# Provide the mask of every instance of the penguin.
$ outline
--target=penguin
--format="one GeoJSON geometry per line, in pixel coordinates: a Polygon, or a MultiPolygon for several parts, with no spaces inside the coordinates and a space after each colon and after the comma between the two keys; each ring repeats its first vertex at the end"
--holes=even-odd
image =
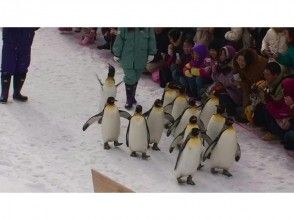
{"type": "Polygon", "coordinates": [[[179,94],[178,87],[173,83],[168,83],[166,87],[162,96],[163,105],[165,112],[171,114],[172,109],[172,105],[169,105],[176,99],[179,94]]]}
{"type": "Polygon", "coordinates": [[[163,101],[159,99],[157,99],[151,109],[143,114],[147,119],[147,123],[150,134],[150,144],[152,144],[153,142],[152,150],[159,151],[158,144],[161,138],[164,128],[164,119],[166,119],[172,123],[174,119],[173,119],[171,115],[165,112],[164,113],[163,105],[163,101]]]}
{"type": "Polygon", "coordinates": [[[138,157],[137,152],[143,153],[142,154],[142,159],[146,160],[150,157],[147,153],[147,149],[149,145],[150,141],[150,136],[148,127],[146,119],[142,113],[142,106],[137,104],[134,115],[130,118],[129,117],[129,122],[126,135],[126,143],[129,148],[130,148],[132,157],[138,157]]]}
{"type": "Polygon", "coordinates": [[[108,75],[104,83],[102,83],[101,79],[96,74],[99,85],[100,83],[102,93],[101,96],[100,108],[102,109],[104,106],[106,102],[109,97],[114,97],[115,99],[117,92],[117,88],[120,84],[121,86],[122,81],[117,84],[115,84],[115,80],[114,77],[115,73],[115,69],[113,66],[109,64],[108,73],[108,75]]]}
{"type": "Polygon", "coordinates": [[[204,129],[207,129],[207,126],[209,121],[213,114],[215,114],[217,109],[217,105],[219,105],[219,98],[215,96],[212,96],[204,105],[204,106],[200,114],[200,118],[199,123],[200,127],[204,129]]]}
{"type": "Polygon", "coordinates": [[[186,182],[186,183],[191,185],[195,185],[195,183],[192,178],[193,178],[193,176],[197,171],[197,167],[199,166],[201,159],[201,154],[202,142],[199,136],[199,129],[195,128],[193,128],[190,133],[185,140],[185,141],[182,145],[178,154],[178,155],[175,167],[175,171],[177,180],[179,184],[182,184],[186,182]],[[187,177],[186,181],[181,178],[187,177]]]}
{"type": "Polygon", "coordinates": [[[185,88],[181,87],[179,91],[179,95],[178,96],[170,105],[173,105],[171,114],[176,121],[183,113],[186,109],[187,107],[188,109],[188,104],[187,97],[185,93],[185,88]]]}
{"type": "Polygon", "coordinates": [[[172,153],[175,147],[179,147],[181,144],[182,140],[185,140],[190,132],[191,132],[193,128],[199,128],[197,124],[197,117],[195,116],[191,116],[188,124],[182,132],[177,136],[174,139],[170,146],[169,151],[171,153],[172,153]]]}
{"type": "Polygon", "coordinates": [[[169,128],[167,132],[167,136],[171,135],[172,133],[174,137],[177,137],[186,127],[192,115],[197,117],[197,121],[198,119],[199,121],[200,109],[196,104],[196,103],[194,99],[189,99],[189,103],[188,101],[189,106],[183,113],[180,117],[177,118],[174,122],[169,128]]]}
{"type": "Polygon", "coordinates": [[[102,138],[104,142],[104,149],[109,151],[110,147],[110,146],[108,142],[114,142],[114,146],[119,146],[123,144],[118,142],[118,138],[120,133],[120,117],[127,118],[125,119],[130,119],[131,115],[127,112],[125,111],[119,110],[115,104],[115,100],[116,101],[114,97],[109,97],[102,112],[98,114],[93,116],[85,123],[83,127],[83,131],[84,131],[92,124],[97,121],[98,123],[101,119],[102,129],[102,138]]]}
{"type": "MultiPolygon", "coordinates": [[[[212,115],[207,126],[206,134],[207,134],[212,141],[215,140],[220,133],[223,129],[225,124],[226,119],[223,115],[225,111],[224,107],[218,105],[216,114],[212,115]]],[[[208,147],[208,143],[206,141],[205,143],[205,147],[208,147]]]]}
{"type": "Polygon", "coordinates": [[[233,165],[234,161],[238,162],[241,157],[241,151],[240,146],[237,141],[237,136],[235,128],[233,126],[233,119],[227,118],[225,122],[225,127],[221,133],[209,146],[206,150],[203,156],[202,160],[210,159],[209,161],[211,169],[211,173],[214,174],[220,173],[230,178],[232,175],[229,171],[230,167],[233,165]]]}

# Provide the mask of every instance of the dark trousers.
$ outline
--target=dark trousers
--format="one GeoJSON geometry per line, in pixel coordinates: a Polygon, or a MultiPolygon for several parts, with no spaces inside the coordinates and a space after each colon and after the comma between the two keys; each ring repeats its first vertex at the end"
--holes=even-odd
{"type": "Polygon", "coordinates": [[[286,131],[280,128],[276,121],[270,114],[266,109],[264,104],[259,104],[258,106],[257,104],[254,114],[254,123],[258,126],[264,127],[266,129],[273,134],[277,135],[278,136],[279,136],[282,140],[286,131]]]}
{"type": "Polygon", "coordinates": [[[294,130],[290,130],[286,132],[284,136],[284,147],[289,150],[294,150],[294,130]]]}
{"type": "Polygon", "coordinates": [[[229,116],[235,116],[237,112],[236,109],[239,107],[232,99],[227,93],[220,93],[219,95],[220,105],[224,107],[225,108],[228,115],[229,116]]]}

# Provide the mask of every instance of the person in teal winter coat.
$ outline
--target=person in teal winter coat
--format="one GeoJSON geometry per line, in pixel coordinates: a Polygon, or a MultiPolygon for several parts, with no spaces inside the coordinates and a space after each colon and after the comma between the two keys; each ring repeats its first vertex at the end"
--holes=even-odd
{"type": "Polygon", "coordinates": [[[113,46],[114,60],[120,63],[124,71],[124,82],[125,84],[127,101],[125,107],[127,109],[131,109],[136,102],[135,96],[137,85],[141,75],[146,67],[146,64],[152,61],[156,52],[156,44],[154,30],[153,28],[119,28],[117,36],[113,46]]]}

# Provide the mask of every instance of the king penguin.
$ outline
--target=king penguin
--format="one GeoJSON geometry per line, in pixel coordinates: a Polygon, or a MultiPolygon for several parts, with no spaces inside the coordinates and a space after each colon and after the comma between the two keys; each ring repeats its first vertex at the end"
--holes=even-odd
{"type": "Polygon", "coordinates": [[[190,120],[191,116],[196,116],[198,121],[201,110],[200,111],[200,107],[197,106],[195,100],[193,99],[189,99],[189,103],[188,101],[189,106],[183,113],[179,118],[174,121],[167,132],[167,136],[171,135],[172,133],[174,137],[177,137],[186,127],[190,120]]]}
{"type": "Polygon", "coordinates": [[[150,134],[150,144],[154,143],[153,144],[152,149],[156,151],[160,150],[158,146],[158,144],[161,138],[164,128],[164,119],[166,119],[172,123],[173,119],[171,115],[165,112],[164,112],[162,100],[158,99],[157,99],[151,109],[147,111],[147,112],[143,114],[147,119],[147,123],[150,134]]]}
{"type": "Polygon", "coordinates": [[[186,183],[191,185],[195,185],[195,183],[192,178],[193,178],[193,176],[196,172],[201,160],[201,154],[202,142],[199,136],[199,129],[195,128],[192,129],[192,130],[185,140],[185,141],[182,145],[178,154],[178,155],[175,167],[175,171],[177,180],[179,184],[182,184],[186,182],[186,183]],[[186,181],[181,178],[187,177],[186,181]]]}
{"type": "Polygon", "coordinates": [[[237,141],[237,136],[235,128],[232,126],[234,120],[227,118],[225,123],[225,127],[221,133],[209,146],[206,150],[203,156],[203,161],[210,158],[209,163],[211,168],[211,172],[214,174],[221,173],[226,176],[230,177],[233,175],[229,171],[230,167],[233,165],[234,161],[238,162],[241,157],[241,151],[240,146],[237,141]]]}
{"type": "Polygon", "coordinates": [[[97,122],[101,121],[102,125],[102,138],[104,142],[104,149],[108,150],[110,147],[108,142],[114,142],[114,146],[121,146],[119,145],[123,144],[118,142],[118,138],[120,133],[120,117],[124,117],[124,118],[128,119],[132,116],[129,113],[121,110],[118,110],[117,106],[115,105],[115,101],[116,101],[114,97],[109,97],[102,112],[98,114],[93,116],[85,123],[83,127],[83,131],[84,131],[92,124],[97,121],[97,122]]]}
{"type": "Polygon", "coordinates": [[[181,87],[179,91],[179,95],[178,96],[174,101],[174,102],[169,105],[173,105],[171,115],[173,116],[174,120],[176,120],[181,116],[188,106],[187,96],[185,92],[185,88],[181,87]]]}
{"type": "Polygon", "coordinates": [[[102,109],[104,106],[106,102],[109,97],[114,97],[115,99],[117,92],[117,88],[122,82],[122,81],[117,84],[115,84],[115,78],[114,80],[115,72],[115,68],[111,65],[109,63],[108,71],[108,75],[104,83],[102,81],[96,74],[97,78],[97,79],[101,87],[101,92],[102,90],[101,97],[100,108],[102,109]]]}
{"type": "Polygon", "coordinates": [[[204,106],[200,114],[200,119],[199,123],[201,124],[200,127],[204,129],[207,129],[207,126],[209,121],[213,114],[215,114],[217,109],[217,105],[219,105],[219,98],[215,96],[212,96],[204,105],[204,106]]]}
{"type": "MultiPolygon", "coordinates": [[[[207,130],[206,133],[212,141],[215,140],[220,133],[223,129],[225,124],[226,119],[223,115],[225,111],[224,107],[218,105],[216,114],[215,114],[211,117],[207,126],[207,130]]],[[[206,147],[208,147],[208,143],[206,141],[205,146],[206,147]]]]}
{"type": "Polygon", "coordinates": [[[168,83],[166,87],[162,96],[164,111],[170,114],[171,114],[172,109],[172,105],[169,105],[176,99],[179,94],[178,87],[173,83],[168,83]]]}
{"type": "Polygon", "coordinates": [[[150,141],[150,136],[148,127],[147,122],[143,114],[142,113],[142,106],[137,104],[134,115],[129,119],[129,124],[127,130],[126,139],[126,143],[129,148],[130,148],[132,157],[138,157],[137,152],[143,153],[142,154],[142,159],[147,159],[150,157],[147,153],[147,149],[149,145],[150,141]]]}

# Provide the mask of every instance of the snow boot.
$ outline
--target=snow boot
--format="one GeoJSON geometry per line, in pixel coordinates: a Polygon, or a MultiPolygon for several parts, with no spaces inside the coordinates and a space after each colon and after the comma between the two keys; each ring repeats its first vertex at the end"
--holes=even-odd
{"type": "Polygon", "coordinates": [[[105,43],[105,44],[98,46],[97,45],[97,49],[102,50],[110,50],[110,44],[109,43],[105,43]]]}
{"type": "Polygon", "coordinates": [[[18,75],[17,73],[15,76],[14,74],[13,80],[13,84],[14,90],[13,99],[18,101],[25,102],[29,99],[27,98],[29,97],[21,95],[21,93],[20,93],[26,77],[26,74],[18,75]]]}
{"type": "Polygon", "coordinates": [[[0,103],[4,104],[7,103],[7,99],[8,99],[10,83],[11,79],[11,75],[7,74],[3,74],[2,72],[1,81],[1,92],[0,103]]]}
{"type": "Polygon", "coordinates": [[[126,96],[127,101],[126,102],[125,107],[128,111],[129,110],[133,107],[133,95],[134,85],[129,85],[125,84],[126,96]]]}

